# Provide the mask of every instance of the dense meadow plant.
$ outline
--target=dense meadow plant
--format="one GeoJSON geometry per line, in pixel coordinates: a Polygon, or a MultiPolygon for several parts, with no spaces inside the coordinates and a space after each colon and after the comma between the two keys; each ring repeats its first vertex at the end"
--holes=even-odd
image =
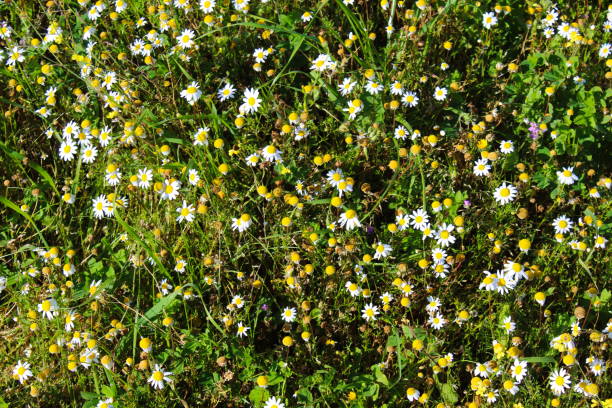
{"type": "Polygon", "coordinates": [[[370,407],[612,407],[609,348],[612,340],[610,235],[612,226],[610,109],[612,70],[612,7],[601,1],[343,0],[0,0],[0,371],[0,407],[370,407]]]}

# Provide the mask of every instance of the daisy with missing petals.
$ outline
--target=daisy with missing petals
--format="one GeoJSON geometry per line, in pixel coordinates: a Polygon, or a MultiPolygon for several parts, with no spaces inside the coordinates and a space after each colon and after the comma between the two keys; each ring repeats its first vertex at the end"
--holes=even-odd
{"type": "Polygon", "coordinates": [[[347,96],[354,88],[357,82],[353,82],[350,78],[346,77],[348,78],[344,78],[343,82],[340,84],[338,88],[340,92],[343,96],[347,96]]]}
{"type": "Polygon", "coordinates": [[[243,232],[247,230],[252,223],[252,220],[249,214],[244,213],[238,218],[232,218],[232,228],[233,230],[237,230],[239,232],[243,232]]]}
{"type": "Polygon", "coordinates": [[[113,401],[114,401],[113,398],[106,398],[108,399],[100,400],[96,406],[96,408],[114,408],[113,401]]]}
{"type": "Polygon", "coordinates": [[[199,84],[195,81],[193,81],[186,89],[180,92],[181,97],[182,97],[187,100],[187,102],[191,105],[195,104],[196,101],[201,97],[202,93],[199,88],[199,84]]]}
{"type": "Polygon", "coordinates": [[[354,297],[358,296],[361,291],[361,289],[357,284],[350,281],[347,281],[345,285],[345,287],[351,296],[354,297]]]}
{"type": "Polygon", "coordinates": [[[183,221],[191,222],[193,221],[195,212],[195,208],[191,204],[187,204],[187,203],[184,199],[182,205],[182,206],[177,208],[176,211],[179,214],[176,219],[180,224],[183,221]]]}
{"type": "Polygon", "coordinates": [[[160,195],[160,199],[165,200],[174,200],[178,196],[181,185],[180,181],[176,180],[165,180],[162,185],[160,192],[159,190],[160,195]]]}
{"type": "Polygon", "coordinates": [[[511,184],[505,182],[495,190],[494,195],[495,200],[502,205],[504,205],[514,200],[517,194],[517,189],[511,184]]]}
{"type": "Polygon", "coordinates": [[[253,153],[245,158],[246,164],[251,167],[254,167],[259,163],[260,157],[257,153],[253,153]]]}
{"type": "Polygon", "coordinates": [[[272,145],[266,145],[262,150],[262,155],[264,159],[265,160],[269,162],[281,162],[282,160],[281,156],[282,152],[274,146],[272,145]]]}
{"type": "Polygon", "coordinates": [[[239,322],[237,325],[237,329],[236,334],[238,337],[243,337],[247,335],[247,331],[251,328],[249,327],[244,325],[243,322],[239,322]]]}
{"type": "Polygon", "coordinates": [[[374,259],[378,259],[387,257],[390,253],[392,249],[391,245],[382,243],[383,242],[378,242],[378,243],[375,247],[375,253],[373,257],[374,259]]]}
{"type": "Polygon", "coordinates": [[[154,389],[164,389],[164,382],[169,383],[173,382],[171,377],[172,372],[163,371],[163,368],[158,364],[156,364],[148,381],[154,389]]]}
{"type": "Polygon", "coordinates": [[[198,128],[198,129],[193,136],[194,141],[193,142],[194,146],[201,146],[199,145],[207,146],[208,144],[208,140],[210,129],[211,128],[205,127],[201,128],[198,128]]]}
{"type": "Polygon", "coordinates": [[[557,175],[559,182],[560,183],[566,185],[570,185],[574,183],[574,182],[578,180],[578,178],[573,172],[573,167],[566,167],[561,171],[557,171],[557,175]]]}
{"type": "Polygon", "coordinates": [[[33,376],[33,375],[30,369],[30,365],[27,361],[22,363],[20,359],[17,364],[13,367],[13,377],[19,380],[20,383],[22,384],[29,378],[33,376]]]}
{"type": "Polygon", "coordinates": [[[420,391],[412,387],[408,387],[406,391],[406,396],[408,400],[412,402],[418,400],[420,396],[420,391]]]}
{"type": "Polygon", "coordinates": [[[341,214],[339,221],[340,226],[344,227],[348,231],[361,226],[361,224],[358,218],[355,210],[350,209],[341,214]]]}
{"type": "Polygon", "coordinates": [[[312,61],[311,70],[319,71],[320,72],[324,71],[329,68],[331,68],[333,64],[332,63],[330,56],[326,54],[320,54],[316,59],[312,61]]]}
{"type": "Polygon", "coordinates": [[[248,114],[254,113],[258,110],[261,105],[262,100],[259,97],[259,90],[252,88],[247,88],[244,92],[243,99],[243,103],[239,109],[241,113],[248,114]]]}
{"type": "Polygon", "coordinates": [[[550,387],[553,393],[558,396],[565,393],[566,389],[570,388],[571,383],[569,375],[565,369],[561,368],[551,373],[549,377],[549,381],[550,387]]]}
{"type": "Polygon", "coordinates": [[[57,315],[58,305],[55,299],[51,298],[49,298],[38,304],[38,311],[46,318],[50,320],[54,318],[53,317],[57,315]]]}
{"type": "Polygon", "coordinates": [[[287,308],[289,307],[285,308],[284,309],[282,313],[282,320],[289,323],[293,322],[295,319],[297,314],[295,308],[287,308]]]}
{"type": "Polygon", "coordinates": [[[507,335],[508,334],[514,331],[516,326],[517,325],[513,322],[511,317],[509,316],[503,320],[501,327],[506,331],[507,335]]]}
{"type": "Polygon", "coordinates": [[[379,313],[378,307],[373,305],[372,303],[368,303],[370,304],[366,304],[362,311],[362,316],[365,320],[369,322],[371,320],[375,321],[376,317],[379,313]]]}

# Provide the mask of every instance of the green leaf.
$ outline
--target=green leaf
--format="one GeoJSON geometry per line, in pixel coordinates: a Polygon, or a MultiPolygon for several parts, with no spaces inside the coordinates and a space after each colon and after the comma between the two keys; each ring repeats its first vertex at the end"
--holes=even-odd
{"type": "Polygon", "coordinates": [[[534,356],[530,357],[525,357],[520,359],[520,360],[525,361],[529,363],[555,363],[556,360],[552,357],[546,356],[534,356]]]}
{"type": "Polygon", "coordinates": [[[458,402],[459,398],[459,397],[452,384],[446,383],[444,383],[439,385],[440,392],[442,397],[444,401],[450,404],[454,404],[458,402]]]}
{"type": "Polygon", "coordinates": [[[270,394],[269,393],[266,389],[259,387],[257,387],[250,391],[249,396],[249,400],[257,407],[259,407],[263,405],[264,401],[265,401],[269,398],[270,394]]]}
{"type": "Polygon", "coordinates": [[[378,382],[386,386],[387,387],[389,386],[389,382],[387,377],[382,371],[380,365],[376,364],[372,366],[372,369],[375,377],[378,382]]]}

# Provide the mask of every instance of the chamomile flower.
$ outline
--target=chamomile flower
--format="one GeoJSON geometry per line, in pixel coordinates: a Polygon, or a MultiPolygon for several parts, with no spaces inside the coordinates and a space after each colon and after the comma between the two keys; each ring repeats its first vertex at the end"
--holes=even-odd
{"type": "Polygon", "coordinates": [[[217,91],[217,96],[222,102],[233,98],[235,94],[236,90],[232,84],[227,82],[224,86],[217,91]]]}
{"type": "Polygon", "coordinates": [[[81,156],[82,162],[88,164],[90,164],[94,162],[96,158],[98,153],[97,148],[92,145],[85,145],[83,149],[81,156]]]}
{"type": "Polygon", "coordinates": [[[559,183],[566,185],[570,185],[574,183],[574,182],[578,180],[578,178],[573,172],[573,167],[566,167],[561,171],[557,171],[557,175],[559,183]]]}
{"type": "Polygon", "coordinates": [[[391,252],[392,248],[389,244],[385,244],[381,242],[378,242],[375,247],[375,253],[373,257],[375,259],[379,259],[387,257],[391,252]]]}
{"type": "Polygon", "coordinates": [[[511,184],[505,182],[495,190],[494,195],[495,200],[502,205],[504,205],[514,200],[517,194],[517,189],[511,184]]]}
{"type": "Polygon", "coordinates": [[[240,111],[245,114],[249,114],[257,112],[260,106],[262,101],[259,97],[259,90],[252,88],[248,88],[244,90],[243,99],[243,103],[240,107],[240,111]]]}
{"type": "Polygon", "coordinates": [[[151,182],[153,179],[153,175],[151,170],[146,168],[145,168],[138,170],[137,177],[137,186],[142,189],[146,189],[150,187],[151,182]]]}
{"type": "Polygon", "coordinates": [[[247,331],[251,328],[247,326],[245,326],[243,322],[239,322],[237,325],[236,330],[236,335],[239,337],[243,337],[247,335],[247,331]]]}
{"type": "Polygon", "coordinates": [[[422,209],[414,210],[410,216],[409,215],[410,220],[410,224],[416,229],[421,231],[425,230],[429,223],[429,216],[426,211],[422,209]]]}
{"type": "Polygon", "coordinates": [[[483,25],[486,29],[490,29],[491,28],[495,25],[497,24],[497,18],[493,12],[488,12],[483,14],[483,25]]]}
{"type": "Polygon", "coordinates": [[[285,408],[285,404],[282,402],[280,398],[276,398],[275,396],[271,396],[271,397],[267,399],[265,403],[263,408],[285,408]]]}
{"type": "Polygon", "coordinates": [[[155,389],[164,389],[164,383],[172,383],[172,372],[164,371],[162,366],[156,363],[151,374],[147,381],[155,389]]]}
{"type": "Polygon", "coordinates": [[[549,384],[552,391],[554,395],[560,395],[564,393],[570,387],[571,383],[570,376],[564,368],[560,368],[559,370],[553,371],[549,377],[549,384]]]}
{"type": "Polygon", "coordinates": [[[262,150],[262,155],[265,161],[272,162],[282,162],[282,156],[281,158],[282,151],[281,151],[273,145],[266,145],[262,150]]]}
{"type": "Polygon", "coordinates": [[[527,375],[527,363],[526,361],[522,361],[518,359],[515,359],[510,369],[510,374],[514,380],[518,383],[521,383],[526,375],[527,375]]]}
{"type": "Polygon", "coordinates": [[[418,105],[419,99],[415,92],[409,91],[405,91],[401,98],[401,102],[406,106],[410,107],[414,107],[418,105]]]}
{"type": "Polygon", "coordinates": [[[513,152],[514,150],[514,146],[512,142],[507,140],[503,140],[500,144],[500,151],[504,154],[508,154],[513,152]]]}
{"type": "Polygon", "coordinates": [[[33,376],[33,375],[30,369],[31,365],[27,362],[22,362],[20,359],[17,364],[13,367],[13,376],[17,378],[21,384],[22,384],[27,381],[27,379],[33,376]]]}
{"type": "Polygon", "coordinates": [[[74,159],[75,155],[77,152],[77,148],[75,142],[69,139],[65,139],[62,143],[59,150],[59,156],[62,160],[66,161],[70,161],[74,159]]]}
{"type": "Polygon", "coordinates": [[[192,222],[194,219],[195,209],[192,204],[188,204],[184,199],[183,202],[181,206],[176,209],[176,212],[179,214],[176,219],[180,224],[183,221],[192,222]]]}
{"type": "Polygon", "coordinates": [[[412,387],[410,387],[406,389],[406,396],[409,401],[413,402],[418,400],[421,394],[420,391],[412,387]]]}
{"type": "Polygon", "coordinates": [[[491,166],[488,164],[488,160],[485,158],[481,158],[474,163],[473,170],[474,175],[479,176],[486,176],[490,174],[490,170],[491,166]]]}
{"type": "Polygon", "coordinates": [[[371,319],[373,321],[377,320],[376,316],[380,313],[378,307],[376,306],[371,303],[367,304],[366,304],[362,310],[362,316],[368,323],[371,319]]]}
{"type": "Polygon", "coordinates": [[[508,334],[514,331],[516,327],[516,324],[513,322],[511,317],[509,316],[507,316],[503,321],[501,325],[501,326],[506,332],[508,334]]]}
{"type": "Polygon", "coordinates": [[[181,34],[177,36],[177,45],[182,49],[187,49],[193,47],[194,43],[193,38],[195,37],[195,33],[192,30],[186,29],[181,34]]]}
{"type": "Polygon", "coordinates": [[[356,84],[356,82],[352,81],[351,78],[346,77],[348,78],[344,78],[343,82],[340,84],[338,88],[340,92],[343,96],[347,96],[350,92],[351,93],[354,88],[356,84]]]}
{"type": "Polygon", "coordinates": [[[326,54],[320,54],[316,59],[312,61],[311,70],[322,72],[332,67],[332,61],[330,56],[326,54]]]}
{"type": "Polygon", "coordinates": [[[251,154],[245,158],[246,164],[251,167],[256,167],[260,160],[260,156],[256,153],[253,153],[251,154]]]}
{"type": "Polygon", "coordinates": [[[57,315],[59,307],[56,300],[52,298],[50,298],[41,302],[38,306],[38,311],[46,318],[50,320],[54,318],[57,315]]]}
{"type": "Polygon", "coordinates": [[[390,93],[393,95],[402,95],[404,91],[404,88],[400,81],[394,81],[394,82],[390,87],[390,93]]]}
{"type": "Polygon", "coordinates": [[[99,195],[99,196],[93,199],[92,201],[92,205],[94,213],[94,216],[99,219],[105,217],[106,214],[111,204],[108,201],[105,195],[99,195]]]}
{"type": "Polygon", "coordinates": [[[282,316],[282,320],[286,322],[290,323],[294,321],[297,315],[296,309],[287,307],[283,309],[282,316]]]}
{"type": "Polygon", "coordinates": [[[446,99],[447,95],[447,89],[443,87],[436,87],[433,95],[435,100],[439,101],[443,101],[446,99]]]}
{"type": "Polygon", "coordinates": [[[180,181],[172,179],[174,180],[166,180],[162,183],[161,188],[159,192],[160,196],[160,199],[165,200],[174,200],[178,196],[181,185],[180,181]]]}
{"type": "Polygon", "coordinates": [[[200,177],[196,169],[189,169],[188,174],[188,181],[190,185],[196,186],[200,180],[200,177]]]}
{"type": "Polygon", "coordinates": [[[368,81],[365,88],[367,92],[373,95],[379,94],[382,89],[383,89],[383,85],[375,81],[368,81]]]}
{"type": "Polygon", "coordinates": [[[252,220],[250,215],[245,213],[238,218],[232,218],[232,228],[233,230],[237,230],[239,232],[243,232],[247,230],[250,226],[252,224],[252,220]]]}
{"type": "Polygon", "coordinates": [[[394,136],[395,138],[400,140],[404,140],[407,138],[408,134],[408,132],[404,126],[398,125],[394,131],[394,136]]]}
{"type": "Polygon", "coordinates": [[[95,408],[113,408],[115,407],[113,403],[114,401],[112,397],[111,398],[107,398],[103,400],[98,401],[98,402],[95,408]]]}
{"type": "Polygon", "coordinates": [[[554,220],[552,224],[557,234],[564,234],[568,232],[572,229],[573,225],[573,223],[569,218],[564,215],[561,215],[554,220]]]}
{"type": "Polygon", "coordinates": [[[428,319],[428,324],[433,328],[436,330],[440,330],[447,322],[445,318],[439,313],[434,314],[436,315],[431,315],[428,319]]]}
{"type": "Polygon", "coordinates": [[[342,213],[338,221],[341,227],[345,228],[347,231],[354,230],[352,229],[362,226],[358,218],[357,214],[355,210],[350,209],[342,213]]]}
{"type": "Polygon", "coordinates": [[[192,83],[188,85],[186,89],[182,90],[180,93],[181,97],[182,97],[187,100],[187,101],[190,105],[194,105],[201,96],[202,92],[200,91],[198,82],[194,81],[192,83]]]}
{"type": "Polygon", "coordinates": [[[440,226],[436,234],[436,238],[439,246],[446,247],[453,244],[456,239],[452,234],[453,229],[454,231],[454,225],[445,223],[440,226]]]}

